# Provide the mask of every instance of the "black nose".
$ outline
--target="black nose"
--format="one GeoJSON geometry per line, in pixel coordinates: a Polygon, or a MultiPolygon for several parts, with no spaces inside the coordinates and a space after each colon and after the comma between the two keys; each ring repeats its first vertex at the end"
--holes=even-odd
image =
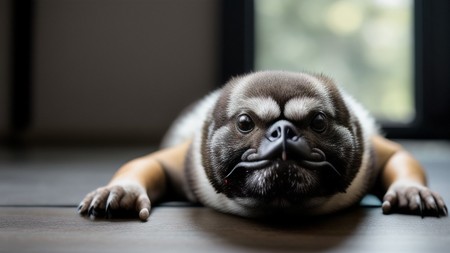
{"type": "Polygon", "coordinates": [[[284,160],[291,159],[304,159],[310,155],[311,150],[308,144],[301,133],[297,129],[294,124],[286,120],[279,120],[270,126],[266,133],[257,150],[257,156],[255,159],[263,160],[268,159],[275,159],[280,157],[284,160]]]}
{"type": "Polygon", "coordinates": [[[284,141],[290,140],[292,141],[296,141],[298,140],[300,135],[299,134],[295,127],[291,122],[284,120],[280,120],[272,125],[269,129],[266,135],[267,139],[273,142],[278,140],[281,139],[284,141]]]}

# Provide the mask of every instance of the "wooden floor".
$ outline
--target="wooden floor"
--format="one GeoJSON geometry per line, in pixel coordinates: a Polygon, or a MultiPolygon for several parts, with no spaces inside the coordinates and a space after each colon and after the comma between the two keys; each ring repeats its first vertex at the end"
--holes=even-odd
{"type": "MultiPolygon", "coordinates": [[[[423,218],[406,215],[382,215],[378,203],[365,202],[362,206],[336,215],[309,220],[259,221],[243,219],[185,203],[169,203],[154,208],[148,223],[135,220],[91,220],[77,215],[76,206],[86,192],[106,183],[114,172],[123,162],[146,153],[152,149],[140,148],[81,148],[45,149],[41,148],[18,152],[2,149],[0,153],[0,252],[169,252],[380,252],[450,252],[450,218],[423,218]]],[[[449,204],[450,198],[450,142],[402,142],[427,168],[431,187],[440,192],[449,204]]]]}

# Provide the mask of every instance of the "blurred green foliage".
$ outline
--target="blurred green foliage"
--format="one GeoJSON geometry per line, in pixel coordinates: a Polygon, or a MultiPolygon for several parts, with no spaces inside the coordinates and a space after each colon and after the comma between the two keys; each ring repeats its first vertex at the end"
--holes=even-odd
{"type": "Polygon", "coordinates": [[[415,113],[412,68],[413,70],[413,4],[411,0],[255,0],[255,11],[256,43],[255,66],[256,70],[275,69],[324,73],[333,78],[346,90],[370,110],[379,120],[400,123],[407,123],[414,119],[415,113]]]}

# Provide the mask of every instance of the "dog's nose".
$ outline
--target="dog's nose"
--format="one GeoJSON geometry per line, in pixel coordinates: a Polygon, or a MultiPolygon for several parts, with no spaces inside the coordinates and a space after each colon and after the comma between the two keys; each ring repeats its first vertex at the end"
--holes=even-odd
{"type": "Polygon", "coordinates": [[[302,138],[302,134],[298,131],[294,124],[286,120],[279,120],[271,125],[267,131],[265,137],[262,141],[258,150],[260,157],[266,159],[273,159],[279,157],[283,160],[287,160],[289,155],[289,158],[293,158],[300,159],[306,157],[310,152],[310,148],[306,141],[302,138]]]}
{"type": "Polygon", "coordinates": [[[276,122],[271,126],[267,132],[266,136],[269,141],[274,142],[281,139],[284,142],[288,140],[295,141],[299,139],[300,135],[295,126],[290,122],[286,120],[281,120],[276,122]]]}

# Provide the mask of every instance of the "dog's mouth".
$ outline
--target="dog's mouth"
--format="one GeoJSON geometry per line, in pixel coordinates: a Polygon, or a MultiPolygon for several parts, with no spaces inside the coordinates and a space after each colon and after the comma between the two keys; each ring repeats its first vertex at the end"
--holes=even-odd
{"type": "Polygon", "coordinates": [[[271,208],[281,208],[291,206],[302,206],[307,204],[313,197],[327,196],[331,193],[337,190],[334,185],[342,181],[342,175],[327,159],[325,153],[318,149],[312,148],[307,156],[303,156],[290,154],[281,154],[276,157],[270,156],[268,157],[262,156],[254,149],[247,150],[242,156],[240,160],[228,173],[224,179],[224,185],[226,190],[230,197],[234,197],[246,199],[251,199],[256,202],[244,202],[243,205],[247,205],[252,207],[271,208]]]}
{"type": "Polygon", "coordinates": [[[225,177],[226,179],[232,176],[235,172],[243,170],[249,172],[251,171],[262,170],[267,168],[280,167],[281,170],[283,166],[278,166],[281,164],[296,164],[300,168],[308,170],[327,170],[341,177],[340,172],[329,162],[327,160],[325,153],[319,149],[315,148],[310,150],[309,154],[305,154],[300,157],[293,155],[289,154],[284,150],[279,157],[274,157],[270,154],[260,155],[256,149],[250,149],[243,153],[241,157],[241,161],[234,166],[231,170],[225,177]]]}

